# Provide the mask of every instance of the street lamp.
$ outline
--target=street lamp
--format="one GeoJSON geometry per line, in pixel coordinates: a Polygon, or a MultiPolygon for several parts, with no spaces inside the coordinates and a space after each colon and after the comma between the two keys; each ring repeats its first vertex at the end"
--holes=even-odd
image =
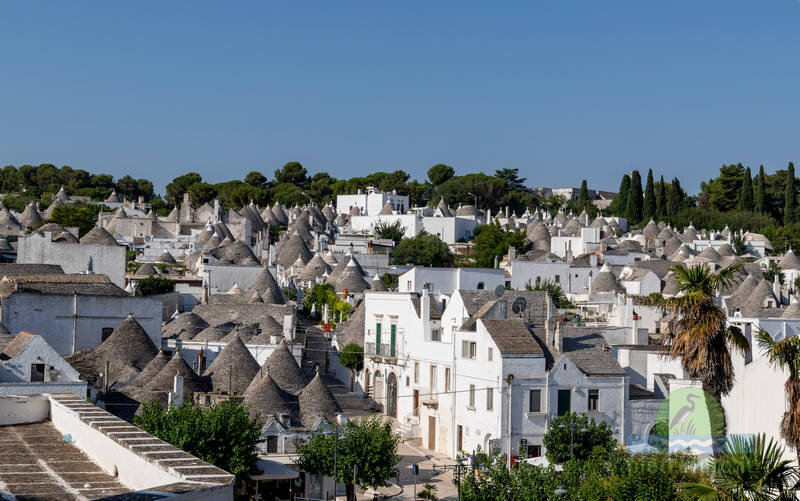
{"type": "Polygon", "coordinates": [[[474,203],[474,207],[476,210],[477,212],[477,195],[474,194],[470,192],[468,192],[467,195],[469,196],[473,196],[475,201],[474,203]]]}
{"type": "MultiPolygon", "coordinates": [[[[570,432],[570,458],[573,459],[574,457],[574,434],[576,426],[571,417],[570,418],[569,426],[570,432]]],[[[586,433],[589,431],[585,426],[578,430],[582,433],[586,433]]],[[[563,424],[559,424],[559,428],[564,429],[566,428],[566,425],[562,423],[563,424]]]]}

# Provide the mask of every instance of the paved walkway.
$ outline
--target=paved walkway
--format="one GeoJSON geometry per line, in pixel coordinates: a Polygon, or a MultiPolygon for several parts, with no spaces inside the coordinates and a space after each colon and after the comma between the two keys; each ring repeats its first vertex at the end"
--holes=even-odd
{"type": "MultiPolygon", "coordinates": [[[[381,494],[400,500],[414,500],[414,484],[416,479],[417,493],[423,490],[424,484],[429,483],[436,487],[436,494],[438,498],[443,500],[456,499],[457,495],[456,485],[452,481],[452,470],[434,469],[443,465],[451,465],[456,463],[444,455],[430,451],[406,442],[401,442],[397,450],[401,456],[401,461],[398,467],[400,471],[399,484],[388,488],[378,489],[381,494]],[[419,474],[415,480],[411,466],[416,463],[419,467],[419,474]]],[[[362,499],[372,499],[372,495],[365,495],[362,499]]]]}

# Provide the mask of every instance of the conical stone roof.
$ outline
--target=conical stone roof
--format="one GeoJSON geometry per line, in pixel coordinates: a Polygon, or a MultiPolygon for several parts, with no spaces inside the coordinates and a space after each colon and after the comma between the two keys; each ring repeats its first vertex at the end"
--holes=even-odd
{"type": "Polygon", "coordinates": [[[247,290],[247,293],[251,295],[257,292],[262,298],[264,303],[271,304],[286,304],[286,299],[281,288],[266,265],[247,290]]]}
{"type": "Polygon", "coordinates": [[[212,391],[219,392],[225,391],[231,394],[243,394],[259,370],[259,365],[238,335],[234,335],[233,337],[217,356],[212,363],[206,370],[203,375],[210,380],[212,391]]]}
{"type": "Polygon", "coordinates": [[[5,235],[17,235],[25,229],[13,214],[5,207],[0,208],[0,234],[5,235]]]}
{"type": "Polygon", "coordinates": [[[120,200],[115,190],[112,190],[112,192],[109,196],[105,201],[107,203],[120,203],[120,200]]]}
{"type": "Polygon", "coordinates": [[[279,419],[284,415],[288,415],[294,423],[299,423],[299,403],[297,397],[281,389],[275,382],[270,375],[267,370],[263,370],[263,375],[260,370],[244,393],[244,402],[250,406],[252,412],[260,417],[263,421],[267,420],[269,416],[274,416],[279,419]]]}
{"type": "Polygon", "coordinates": [[[164,326],[162,330],[162,337],[170,338],[171,337],[178,337],[182,332],[186,331],[191,332],[192,336],[193,336],[210,326],[203,318],[192,312],[186,312],[179,315],[176,319],[171,321],[164,326]]]}
{"type": "Polygon", "coordinates": [[[321,417],[330,422],[335,422],[336,416],[342,412],[341,408],[333,395],[322,380],[318,372],[310,383],[302,390],[298,396],[301,419],[302,423],[307,427],[313,427],[321,417]]]}
{"type": "Polygon", "coordinates": [[[158,263],[171,264],[176,264],[177,262],[173,256],[168,251],[164,251],[158,258],[157,261],[158,263]]]}
{"type": "Polygon", "coordinates": [[[370,283],[370,291],[375,292],[385,292],[389,290],[376,273],[376,274],[370,283]]]}
{"type": "Polygon", "coordinates": [[[621,293],[625,290],[623,289],[606,264],[604,264],[593,281],[592,284],[592,292],[595,293],[610,293],[608,292],[621,293]]]}
{"type": "Polygon", "coordinates": [[[140,277],[146,277],[155,276],[159,275],[158,271],[152,263],[143,263],[138,269],[135,274],[135,276],[140,277]]]}
{"type": "Polygon", "coordinates": [[[149,383],[166,365],[170,359],[163,350],[159,350],[158,354],[151,360],[133,381],[131,385],[135,387],[143,387],[149,383]]]}
{"type": "Polygon", "coordinates": [[[286,268],[290,267],[297,259],[299,256],[305,264],[311,259],[312,255],[304,240],[296,230],[289,237],[281,246],[276,255],[276,262],[286,268]]]}
{"type": "Polygon", "coordinates": [[[105,229],[99,226],[95,226],[80,239],[80,243],[85,245],[88,244],[99,245],[114,246],[118,245],[113,236],[105,229]]]}
{"type": "Polygon", "coordinates": [[[142,388],[148,392],[155,393],[169,393],[173,391],[174,383],[174,377],[179,374],[183,377],[184,395],[189,398],[193,393],[204,391],[205,387],[203,380],[181,356],[180,351],[176,351],[171,359],[151,381],[142,388]]]}
{"type": "Polygon", "coordinates": [[[346,290],[350,293],[361,292],[369,288],[369,284],[364,279],[363,274],[359,271],[360,267],[356,259],[353,257],[348,263],[345,269],[338,278],[334,286],[337,293],[346,290]]]}
{"type": "Polygon", "coordinates": [[[728,258],[735,257],[735,253],[732,248],[728,243],[725,243],[716,249],[719,255],[724,258],[728,258]]]}
{"type": "Polygon", "coordinates": [[[656,223],[651,219],[644,228],[642,232],[645,237],[652,239],[656,238],[659,233],[659,229],[656,223]]]}
{"type": "Polygon", "coordinates": [[[300,269],[298,275],[301,280],[305,282],[312,282],[326,273],[330,273],[332,269],[328,263],[327,264],[319,253],[315,253],[313,257],[300,269]]]}
{"type": "Polygon", "coordinates": [[[105,362],[109,362],[110,383],[125,381],[133,372],[143,370],[146,366],[157,354],[158,350],[146,332],[130,313],[112,332],[107,339],[91,351],[94,362],[94,369],[98,372],[105,372],[105,362]]]}
{"type": "Polygon", "coordinates": [[[297,394],[305,387],[306,378],[290,351],[285,341],[281,341],[265,362],[265,366],[271,376],[281,389],[290,393],[297,394]]]}
{"type": "Polygon", "coordinates": [[[782,270],[800,270],[800,260],[790,248],[786,253],[781,259],[779,265],[782,270]]]}
{"type": "Polygon", "coordinates": [[[39,223],[42,219],[41,215],[38,210],[34,202],[30,202],[26,207],[18,219],[19,223],[25,228],[35,228],[39,223]]]}
{"type": "Polygon", "coordinates": [[[786,307],[781,315],[781,318],[786,319],[796,319],[800,318],[800,302],[795,301],[791,303],[788,307],[786,307]]]}
{"type": "Polygon", "coordinates": [[[275,218],[281,226],[287,226],[289,222],[289,218],[284,210],[277,201],[271,210],[275,218]]]}
{"type": "Polygon", "coordinates": [[[394,209],[391,200],[387,200],[385,204],[383,206],[379,213],[379,215],[393,215],[394,209]]]}

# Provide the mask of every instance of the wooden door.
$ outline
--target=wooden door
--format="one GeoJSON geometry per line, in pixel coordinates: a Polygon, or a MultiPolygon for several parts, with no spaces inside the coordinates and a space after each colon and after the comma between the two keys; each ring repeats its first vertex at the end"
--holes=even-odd
{"type": "Polygon", "coordinates": [[[429,416],[428,431],[428,447],[431,451],[436,449],[436,416],[429,416]]]}
{"type": "Polygon", "coordinates": [[[418,417],[419,413],[419,390],[414,389],[413,394],[413,415],[418,417]]]}

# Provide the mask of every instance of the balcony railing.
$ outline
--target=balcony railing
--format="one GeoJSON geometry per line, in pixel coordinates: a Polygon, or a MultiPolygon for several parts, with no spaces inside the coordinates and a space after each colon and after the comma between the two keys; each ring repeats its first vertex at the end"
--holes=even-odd
{"type": "Polygon", "coordinates": [[[366,339],[369,339],[365,343],[365,356],[377,356],[391,359],[400,357],[400,349],[404,333],[403,329],[396,329],[394,337],[394,344],[392,341],[390,326],[381,330],[380,344],[377,344],[377,334],[375,329],[368,329],[366,335],[366,339]]]}
{"type": "Polygon", "coordinates": [[[389,358],[394,358],[398,357],[399,353],[397,345],[392,346],[391,344],[387,343],[382,343],[379,345],[373,342],[365,342],[365,356],[377,356],[389,358]]]}

